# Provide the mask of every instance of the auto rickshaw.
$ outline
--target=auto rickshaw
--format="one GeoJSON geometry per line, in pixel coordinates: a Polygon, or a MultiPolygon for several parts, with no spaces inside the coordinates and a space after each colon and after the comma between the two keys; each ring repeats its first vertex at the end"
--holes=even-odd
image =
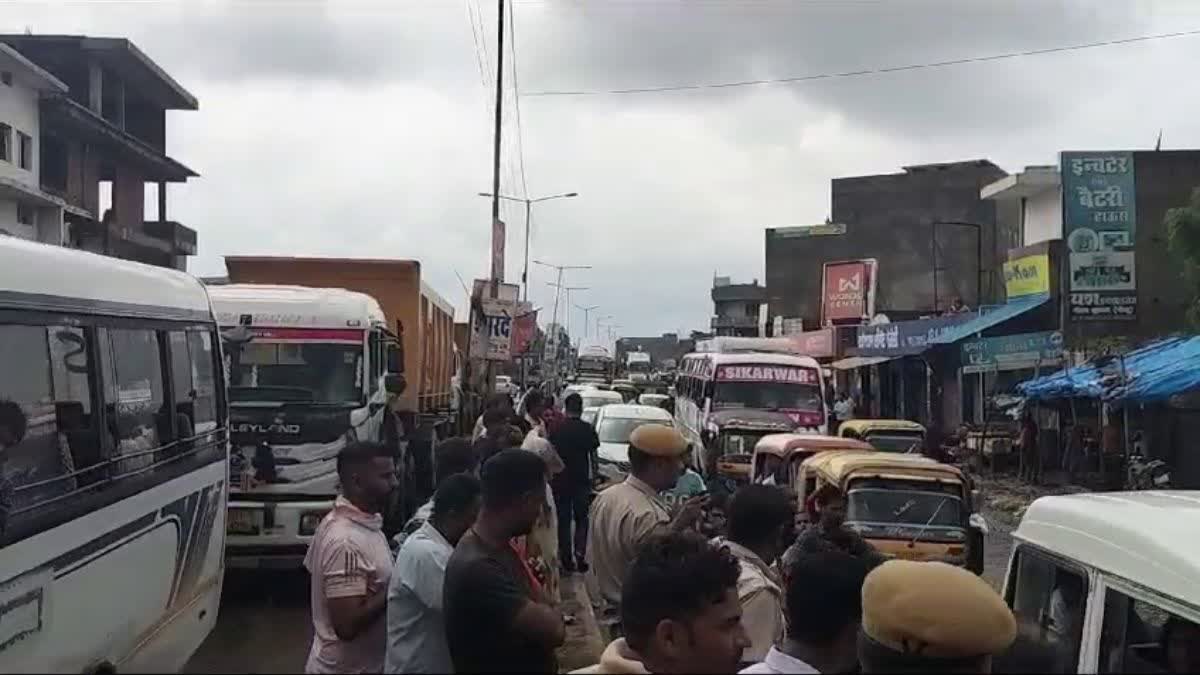
{"type": "Polygon", "coordinates": [[[796,466],[793,481],[800,505],[824,485],[835,485],[846,497],[847,511],[846,524],[882,553],[891,557],[921,561],[940,561],[964,567],[977,574],[983,571],[983,549],[987,523],[976,510],[978,495],[970,479],[957,468],[920,455],[872,452],[825,452],[814,455],[796,466]]]}
{"type": "Polygon", "coordinates": [[[873,447],[866,442],[851,438],[799,433],[779,433],[763,436],[755,446],[751,464],[750,482],[755,483],[769,483],[795,490],[795,486],[791,485],[791,479],[795,473],[795,466],[819,452],[847,450],[854,451],[872,451],[873,447]]]}
{"type": "Polygon", "coordinates": [[[912,421],[897,419],[855,419],[841,422],[838,428],[838,436],[864,440],[880,452],[901,453],[920,453],[924,446],[926,431],[925,426],[912,421]]]}

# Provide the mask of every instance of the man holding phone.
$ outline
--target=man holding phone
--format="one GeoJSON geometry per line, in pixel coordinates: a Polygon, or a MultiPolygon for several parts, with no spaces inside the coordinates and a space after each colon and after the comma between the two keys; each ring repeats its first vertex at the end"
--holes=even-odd
{"type": "Polygon", "coordinates": [[[681,503],[673,516],[659,496],[663,491],[672,489],[684,473],[684,459],[689,445],[677,430],[660,424],[644,424],[630,435],[629,456],[630,472],[624,481],[600,492],[591,507],[587,557],[591,575],[601,602],[601,623],[609,627],[610,640],[621,636],[619,621],[622,586],[627,568],[643,543],[656,534],[689,529],[697,523],[708,500],[707,495],[692,496],[681,503]]]}

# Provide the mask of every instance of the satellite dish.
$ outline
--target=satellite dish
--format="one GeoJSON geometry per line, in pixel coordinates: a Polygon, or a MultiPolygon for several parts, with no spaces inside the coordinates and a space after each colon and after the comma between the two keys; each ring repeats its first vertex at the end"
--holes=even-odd
{"type": "Polygon", "coordinates": [[[870,325],[880,325],[892,323],[887,315],[881,313],[877,313],[872,317],[868,323],[870,325]]]}

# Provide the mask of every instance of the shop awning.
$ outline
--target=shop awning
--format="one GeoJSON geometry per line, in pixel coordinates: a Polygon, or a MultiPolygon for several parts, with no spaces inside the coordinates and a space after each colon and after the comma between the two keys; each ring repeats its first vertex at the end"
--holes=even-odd
{"type": "Polygon", "coordinates": [[[1112,356],[1021,383],[1016,387],[1020,393],[1030,399],[1090,398],[1144,402],[1167,399],[1175,395],[1200,389],[1200,335],[1184,338],[1171,338],[1154,342],[1125,354],[1123,358],[1112,356]]]}
{"type": "Polygon", "coordinates": [[[874,365],[892,360],[901,357],[897,356],[851,356],[832,363],[829,367],[839,370],[850,370],[874,365]]]}
{"type": "Polygon", "coordinates": [[[1051,300],[1048,294],[1038,294],[1014,299],[1003,305],[996,306],[990,309],[984,309],[976,316],[962,323],[948,327],[936,336],[929,340],[928,345],[940,345],[953,344],[1041,306],[1051,300]]]}

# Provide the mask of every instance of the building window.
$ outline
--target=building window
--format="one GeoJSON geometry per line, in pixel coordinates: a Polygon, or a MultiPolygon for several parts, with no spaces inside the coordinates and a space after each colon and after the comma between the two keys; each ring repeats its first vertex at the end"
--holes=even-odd
{"type": "Polygon", "coordinates": [[[0,160],[10,162],[12,161],[12,128],[8,125],[0,123],[0,160]]]}
{"type": "Polygon", "coordinates": [[[33,143],[32,137],[24,133],[17,131],[18,145],[18,166],[22,169],[32,171],[33,143]]]}
{"type": "Polygon", "coordinates": [[[17,203],[17,222],[22,225],[33,226],[34,224],[34,210],[30,205],[23,203],[17,203]]]}

